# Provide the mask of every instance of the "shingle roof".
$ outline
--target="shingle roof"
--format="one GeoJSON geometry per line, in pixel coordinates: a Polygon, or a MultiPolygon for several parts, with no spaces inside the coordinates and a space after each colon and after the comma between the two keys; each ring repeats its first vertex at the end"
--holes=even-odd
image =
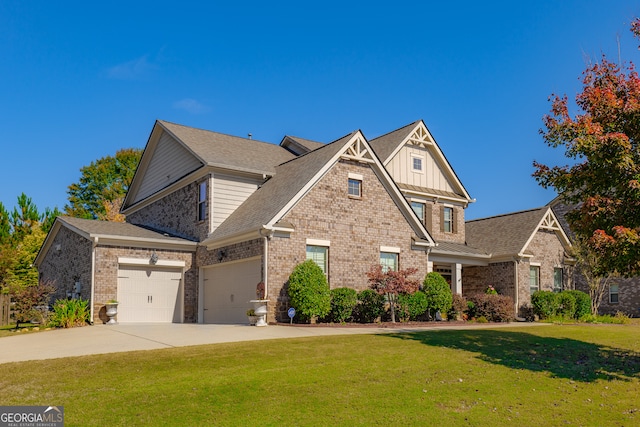
{"type": "Polygon", "coordinates": [[[209,165],[236,169],[234,170],[271,174],[273,174],[275,166],[290,160],[296,156],[279,145],[246,138],[242,138],[172,123],[158,119],[158,123],[177,138],[198,157],[209,165]]]}
{"type": "Polygon", "coordinates": [[[272,221],[278,212],[284,208],[311,180],[344,146],[344,144],[357,132],[354,132],[333,142],[276,167],[276,174],[266,182],[257,190],[220,225],[211,235],[210,239],[217,240],[232,236],[239,233],[258,229],[272,221]]]}
{"type": "Polygon", "coordinates": [[[171,236],[128,223],[113,222],[96,220],[84,219],[67,216],[60,216],[56,219],[78,230],[92,236],[96,235],[116,238],[139,239],[149,239],[180,243],[189,241],[185,239],[171,236]]]}
{"type": "Polygon", "coordinates": [[[403,190],[411,191],[419,193],[423,193],[436,195],[444,197],[456,198],[457,199],[461,197],[465,197],[464,195],[442,190],[435,189],[423,187],[407,184],[401,183],[397,183],[398,187],[403,190]]]}
{"type": "Polygon", "coordinates": [[[287,135],[288,138],[295,142],[304,147],[309,151],[312,151],[325,145],[324,143],[306,139],[298,137],[293,136],[289,136],[287,135]]]}
{"type": "Polygon", "coordinates": [[[537,228],[544,216],[548,211],[550,207],[541,207],[539,208],[481,219],[467,221],[465,230],[466,240],[470,246],[482,249],[490,254],[494,257],[507,256],[520,254],[525,248],[525,246],[537,228]]]}
{"type": "Polygon", "coordinates": [[[489,258],[490,254],[485,251],[486,250],[476,248],[463,244],[456,243],[450,242],[446,242],[438,241],[437,246],[431,249],[431,253],[436,254],[450,254],[462,256],[466,256],[484,258],[489,258]]]}
{"type": "Polygon", "coordinates": [[[373,139],[369,141],[375,152],[383,163],[384,163],[397,147],[399,143],[407,137],[412,130],[416,127],[420,120],[418,120],[399,129],[373,139]]]}

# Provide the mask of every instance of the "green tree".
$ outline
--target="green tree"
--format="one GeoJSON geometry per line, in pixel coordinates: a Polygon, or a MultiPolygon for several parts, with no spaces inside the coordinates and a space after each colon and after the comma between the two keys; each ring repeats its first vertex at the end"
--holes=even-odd
{"type": "Polygon", "coordinates": [[[35,222],[31,227],[29,231],[15,247],[11,263],[7,272],[5,281],[7,286],[11,289],[15,289],[38,285],[38,272],[36,268],[33,264],[40,248],[46,237],[46,234],[38,222],[35,222]]]}
{"type": "MultiPolygon", "coordinates": [[[[622,66],[608,61],[604,55],[601,61],[588,67],[583,74],[583,88],[575,100],[579,111],[573,118],[570,114],[567,96],[552,95],[551,113],[544,117],[544,128],[541,133],[547,145],[554,148],[562,147],[566,157],[572,161],[573,165],[551,167],[534,161],[535,177],[539,184],[546,188],[552,187],[568,202],[578,206],[566,216],[574,232],[587,240],[588,245],[600,253],[598,269],[601,275],[608,271],[616,271],[626,276],[640,274],[640,79],[632,63],[622,66]]],[[[637,37],[640,32],[640,22],[636,19],[631,29],[637,37]]]]}
{"type": "Polygon", "coordinates": [[[82,167],[80,181],[70,185],[67,192],[69,204],[65,206],[65,212],[71,216],[90,219],[118,220],[123,221],[122,217],[115,214],[119,211],[134,175],[142,154],[142,149],[128,148],[117,151],[115,156],[107,156],[94,161],[88,166],[82,167]]]}

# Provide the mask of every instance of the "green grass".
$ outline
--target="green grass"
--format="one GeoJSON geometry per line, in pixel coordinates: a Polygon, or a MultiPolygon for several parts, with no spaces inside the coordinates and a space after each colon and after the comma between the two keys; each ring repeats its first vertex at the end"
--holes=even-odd
{"type": "Polygon", "coordinates": [[[222,426],[273,425],[319,426],[332,425],[451,425],[488,426],[565,425],[629,426],[640,424],[640,325],[556,325],[464,331],[443,330],[406,334],[340,336],[213,345],[7,364],[0,365],[0,405],[63,405],[67,426],[120,425],[222,426]]]}

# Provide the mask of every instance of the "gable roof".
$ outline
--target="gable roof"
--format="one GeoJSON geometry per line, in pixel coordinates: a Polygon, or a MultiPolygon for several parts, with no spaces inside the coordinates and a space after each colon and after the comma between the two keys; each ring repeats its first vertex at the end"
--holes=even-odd
{"type": "Polygon", "coordinates": [[[546,206],[539,208],[485,218],[467,221],[465,231],[467,243],[471,246],[482,249],[492,254],[492,258],[519,257],[531,255],[528,251],[528,246],[538,229],[546,229],[556,232],[564,247],[572,246],[550,207],[546,206]]]}
{"type": "Polygon", "coordinates": [[[44,242],[34,262],[37,267],[49,249],[60,229],[64,227],[89,240],[106,244],[127,244],[137,246],[142,244],[146,247],[154,248],[169,247],[178,247],[182,250],[195,251],[197,243],[182,238],[171,236],[128,223],[113,222],[78,218],[67,216],[58,216],[55,221],[44,242]]]}
{"type": "Polygon", "coordinates": [[[203,243],[208,245],[219,244],[226,239],[248,233],[257,236],[255,233],[263,229],[272,230],[280,228],[287,229],[289,225],[278,223],[284,216],[324,175],[341,157],[350,158],[361,156],[371,165],[381,181],[386,182],[388,191],[396,192],[394,200],[404,212],[409,221],[413,221],[413,226],[419,239],[425,240],[427,245],[433,245],[434,241],[415,215],[395,184],[386,171],[360,131],[354,131],[346,136],[276,167],[276,173],[256,191],[221,224],[203,243]]]}
{"type": "MultiPolygon", "coordinates": [[[[455,198],[464,198],[468,202],[474,202],[465,188],[444,154],[429,131],[423,120],[418,120],[401,128],[371,140],[371,145],[386,167],[398,152],[406,145],[411,144],[424,146],[431,154],[451,184],[454,189],[455,198]]],[[[430,194],[439,190],[424,188],[418,188],[418,192],[430,194]]]]}
{"type": "Polygon", "coordinates": [[[294,158],[296,155],[279,145],[246,138],[242,138],[181,125],[157,119],[155,123],[139,164],[123,204],[123,212],[140,201],[145,199],[150,195],[144,194],[138,199],[137,194],[146,178],[147,172],[153,167],[154,155],[159,147],[162,135],[169,135],[171,143],[176,144],[182,148],[181,153],[185,151],[192,157],[180,174],[161,184],[155,192],[171,186],[185,177],[204,167],[219,168],[260,175],[269,176],[275,173],[275,166],[294,158]]]}

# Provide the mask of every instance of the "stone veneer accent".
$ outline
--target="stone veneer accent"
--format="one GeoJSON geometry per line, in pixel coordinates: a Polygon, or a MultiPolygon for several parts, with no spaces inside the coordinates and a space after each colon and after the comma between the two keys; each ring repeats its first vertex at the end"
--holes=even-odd
{"type": "Polygon", "coordinates": [[[117,298],[118,267],[118,257],[124,257],[144,259],[149,259],[154,251],[160,260],[166,260],[185,261],[185,265],[183,277],[184,309],[184,323],[197,323],[198,304],[197,270],[194,265],[194,254],[191,252],[161,249],[141,248],[121,246],[100,246],[96,246],[95,271],[94,298],[94,321],[106,320],[100,316],[100,312],[108,300],[117,298]]]}
{"type": "MultiPolygon", "coordinates": [[[[209,233],[209,219],[198,221],[197,216],[198,185],[202,179],[190,184],[153,203],[127,215],[127,222],[161,232],[195,241],[203,241],[209,233]]],[[[207,195],[207,205],[210,206],[209,195],[207,195]]],[[[207,206],[207,211],[210,215],[210,210],[207,206]]]]}
{"type": "Polygon", "coordinates": [[[401,269],[412,267],[419,269],[416,278],[422,280],[427,272],[427,255],[425,250],[412,250],[411,239],[415,233],[401,212],[392,200],[368,164],[340,160],[283,219],[292,224],[295,231],[289,238],[274,237],[269,241],[268,256],[268,296],[270,300],[268,320],[288,321],[286,311],[289,307],[286,282],[294,267],[306,259],[306,238],[330,240],[329,257],[329,283],[331,288],[349,287],[359,290],[368,288],[366,273],[372,266],[379,263],[380,246],[400,247],[399,263],[401,269]],[[362,199],[349,198],[347,189],[349,171],[363,176],[362,199]]]}
{"type": "Polygon", "coordinates": [[[52,284],[56,289],[51,301],[52,303],[58,299],[63,299],[67,297],[67,292],[72,292],[76,280],[81,283],[80,295],[82,299],[90,300],[91,286],[91,264],[92,242],[62,226],[57,234],[39,268],[40,282],[52,284]],[[60,250],[54,250],[59,244],[60,250]]]}

